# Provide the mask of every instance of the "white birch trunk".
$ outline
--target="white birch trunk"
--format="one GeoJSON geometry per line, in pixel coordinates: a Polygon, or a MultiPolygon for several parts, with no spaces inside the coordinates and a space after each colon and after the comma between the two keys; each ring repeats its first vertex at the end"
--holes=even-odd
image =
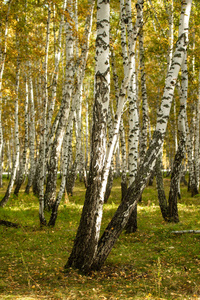
{"type": "Polygon", "coordinates": [[[25,191],[25,193],[29,194],[30,189],[32,185],[35,173],[35,113],[34,96],[33,87],[32,74],[31,65],[29,61],[29,71],[28,75],[29,85],[29,94],[30,92],[29,101],[29,110],[30,114],[29,127],[29,147],[30,165],[28,178],[28,182],[25,191]]]}
{"type": "Polygon", "coordinates": [[[174,15],[173,11],[174,9],[173,0],[170,1],[172,2],[168,4],[167,11],[169,19],[169,29],[168,33],[169,39],[169,43],[167,59],[167,72],[170,69],[173,55],[174,37],[174,15]]]}
{"type": "MultiPolygon", "coordinates": [[[[136,23],[133,29],[133,31],[132,32],[128,26],[128,33],[129,43],[132,39],[132,42],[129,47],[129,59],[127,68],[127,72],[125,74],[124,80],[123,80],[119,95],[119,99],[116,114],[115,112],[113,131],[113,137],[111,141],[109,142],[107,150],[102,177],[101,189],[100,194],[100,199],[105,192],[105,188],[108,176],[111,160],[115,146],[118,136],[121,117],[123,110],[126,98],[126,92],[129,85],[130,81],[133,71],[134,56],[135,54],[134,49],[135,51],[135,45],[138,34],[140,29],[142,25],[142,16],[143,0],[138,0],[138,2],[136,6],[137,10],[137,16],[136,23]]],[[[131,22],[130,16],[129,18],[129,22],[131,22]]]]}
{"type": "Polygon", "coordinates": [[[139,35],[139,53],[140,63],[141,83],[142,103],[142,126],[141,133],[140,152],[140,159],[142,163],[142,161],[144,156],[147,148],[148,125],[148,104],[147,99],[146,80],[146,76],[144,62],[144,57],[143,32],[143,28],[142,28],[139,35]]]}
{"type": "Polygon", "coordinates": [[[121,200],[123,200],[123,198],[125,195],[127,191],[127,157],[126,144],[125,133],[123,121],[123,117],[121,120],[119,132],[120,133],[120,137],[121,155],[121,162],[122,160],[121,167],[122,171],[121,176],[121,200]]]}
{"type": "MultiPolygon", "coordinates": [[[[198,194],[197,182],[196,177],[196,173],[195,166],[196,168],[195,159],[196,154],[195,151],[195,141],[196,137],[195,135],[196,117],[197,119],[196,110],[196,103],[194,102],[195,103],[191,103],[191,115],[190,130],[189,128],[190,134],[190,141],[191,145],[189,145],[190,150],[189,151],[191,157],[188,162],[192,163],[189,165],[189,182],[188,187],[191,192],[192,196],[198,194]]],[[[195,77],[195,57],[193,54],[192,63],[192,76],[195,77]]],[[[193,52],[195,49],[195,32],[192,33],[193,39],[193,52]]],[[[198,135],[197,138],[198,140],[198,135]]]]}
{"type": "Polygon", "coordinates": [[[156,127],[154,134],[144,158],[143,164],[139,166],[135,181],[133,183],[129,188],[123,202],[119,206],[113,218],[105,230],[100,240],[99,240],[97,253],[93,268],[97,269],[101,267],[109,254],[113,246],[126,224],[146,185],[149,177],[154,168],[157,159],[161,151],[165,134],[171,106],[175,86],[179,71],[187,48],[189,21],[192,0],[186,0],[182,5],[181,15],[179,29],[179,36],[172,62],[171,67],[167,75],[166,82],[157,121],[156,127]]]}
{"type": "Polygon", "coordinates": [[[71,266],[76,267],[86,272],[90,269],[96,254],[102,217],[103,203],[106,187],[111,161],[118,135],[121,116],[124,107],[126,90],[129,84],[132,73],[132,57],[134,54],[135,42],[139,31],[141,18],[141,7],[143,4],[142,0],[137,3],[138,14],[135,27],[133,32],[129,32],[133,38],[128,65],[128,69],[121,87],[117,111],[115,115],[113,140],[109,142],[106,156],[103,151],[105,148],[106,143],[105,136],[105,122],[108,108],[109,90],[109,64],[109,53],[108,49],[109,41],[109,34],[108,30],[109,26],[109,4],[107,1],[103,2],[98,2],[97,19],[96,61],[96,75],[95,79],[96,93],[94,110],[92,145],[90,170],[89,179],[89,185],[86,193],[86,197],[78,230],[73,249],[68,261],[67,266],[71,266]]]}
{"type": "Polygon", "coordinates": [[[2,45],[2,40],[0,35],[0,39],[0,80],[0,177],[1,175],[0,182],[0,187],[2,187],[2,167],[3,163],[2,161],[3,143],[3,139],[2,120],[2,83],[4,71],[5,63],[7,48],[8,30],[9,20],[10,8],[12,1],[13,0],[9,1],[8,2],[8,8],[6,16],[5,24],[4,41],[4,45],[2,45]]]}
{"type": "Polygon", "coordinates": [[[16,90],[15,109],[15,116],[14,114],[15,120],[14,136],[15,146],[15,150],[14,163],[12,168],[11,177],[5,194],[3,198],[0,203],[0,206],[4,207],[7,203],[9,199],[15,181],[18,168],[19,164],[19,154],[20,150],[19,141],[19,126],[18,122],[19,106],[18,102],[19,92],[19,81],[20,71],[20,67],[19,54],[17,59],[16,76],[16,90]]]}
{"type": "Polygon", "coordinates": [[[45,206],[51,209],[55,200],[56,194],[57,174],[58,166],[58,162],[62,144],[65,131],[65,128],[67,121],[70,109],[70,105],[74,79],[74,55],[73,51],[74,47],[74,40],[72,32],[72,27],[67,20],[66,25],[66,62],[65,79],[65,83],[63,88],[62,101],[60,109],[58,113],[59,117],[57,120],[57,127],[55,132],[55,136],[52,144],[52,148],[50,154],[48,169],[48,175],[47,179],[45,195],[44,196],[45,206]]]}
{"type": "Polygon", "coordinates": [[[99,211],[99,206],[102,206],[104,198],[100,198],[102,203],[98,203],[99,197],[99,190],[101,183],[101,176],[103,165],[105,159],[106,139],[106,128],[107,126],[106,121],[108,112],[110,85],[109,50],[109,29],[110,5],[108,1],[101,1],[97,0],[97,26],[96,49],[96,60],[95,83],[95,98],[93,110],[93,121],[92,144],[91,158],[88,185],[80,224],[72,252],[68,262],[68,266],[78,267],[83,270],[89,269],[96,251],[99,234],[99,221],[101,218],[102,210],[99,211]]]}
{"type": "Polygon", "coordinates": [[[57,94],[57,87],[59,71],[59,66],[61,57],[62,41],[62,33],[64,25],[64,13],[66,9],[67,0],[64,0],[63,2],[63,6],[62,10],[63,10],[60,23],[58,37],[56,42],[56,38],[54,36],[54,46],[57,42],[58,46],[57,47],[57,52],[55,49],[55,67],[52,78],[52,91],[51,100],[49,104],[47,116],[46,127],[46,133],[48,136],[50,128],[53,114],[54,110],[55,102],[57,94]]]}
{"type": "Polygon", "coordinates": [[[200,105],[200,69],[199,72],[199,80],[198,95],[196,105],[196,118],[195,135],[194,152],[194,156],[195,174],[195,179],[197,191],[199,191],[199,152],[199,132],[199,117],[200,109],[199,111],[200,105]]]}
{"type": "Polygon", "coordinates": [[[24,141],[24,145],[22,161],[21,166],[19,172],[19,178],[15,189],[14,194],[18,196],[19,191],[23,182],[24,182],[25,175],[25,171],[27,159],[28,141],[28,101],[29,103],[28,88],[27,75],[25,75],[25,92],[26,90],[25,96],[24,115],[24,126],[25,132],[24,141]]]}
{"type": "MultiPolygon", "coordinates": [[[[72,29],[70,24],[67,24],[68,29],[67,30],[68,33],[66,41],[66,52],[68,66],[67,64],[66,69],[66,83],[64,87],[63,100],[63,107],[61,115],[59,119],[59,123],[57,128],[55,137],[51,153],[49,166],[49,170],[45,195],[45,202],[51,207],[56,199],[56,182],[57,176],[58,156],[60,152],[60,148],[62,143],[66,124],[68,117],[70,109],[70,102],[73,88],[74,66],[73,57],[74,59],[73,46],[74,42],[72,29]]],[[[89,46],[89,40],[91,31],[93,11],[94,7],[94,0],[89,1],[89,5],[88,14],[86,19],[85,32],[85,42],[82,48],[80,59],[80,63],[79,78],[77,89],[81,95],[87,59],[89,46]]],[[[77,101],[74,98],[73,101],[77,101]]],[[[79,154],[80,152],[80,146],[79,148],[79,154]]]]}
{"type": "Polygon", "coordinates": [[[180,104],[180,108],[178,118],[178,124],[179,142],[174,161],[173,166],[173,170],[172,170],[170,186],[169,198],[168,203],[169,201],[169,220],[175,222],[179,222],[178,210],[177,201],[180,191],[179,192],[180,184],[180,179],[182,167],[182,159],[183,161],[185,155],[186,139],[186,130],[185,126],[186,114],[187,96],[188,90],[188,82],[187,59],[187,51],[183,60],[183,61],[181,69],[182,74],[181,79],[181,87],[180,104]]]}
{"type": "MultiPolygon", "coordinates": [[[[127,164],[126,143],[124,126],[123,122],[123,118],[122,118],[120,123],[119,134],[120,139],[121,157],[121,168],[119,167],[119,174],[121,169],[121,190],[122,200],[127,190],[127,164]]],[[[117,72],[116,73],[115,56],[113,49],[111,52],[111,59],[113,76],[115,91],[115,96],[116,102],[118,105],[119,97],[119,84],[117,72]]],[[[119,144],[115,146],[118,147],[117,151],[115,150],[117,152],[119,148],[119,144]]],[[[117,156],[116,154],[116,158],[117,160],[117,156]]],[[[119,156],[118,154],[118,158],[119,160],[119,156]]]]}
{"type": "Polygon", "coordinates": [[[137,78],[136,74],[135,63],[134,62],[133,70],[133,74],[131,80],[128,96],[129,100],[129,152],[129,186],[132,184],[135,179],[136,171],[137,173],[138,159],[138,155],[139,135],[139,120],[137,102],[137,84],[136,80],[137,78]]]}
{"type": "Polygon", "coordinates": [[[65,191],[66,183],[68,172],[68,168],[70,156],[69,150],[70,138],[71,138],[73,121],[75,110],[75,105],[72,105],[72,108],[70,112],[68,123],[66,131],[63,142],[63,152],[62,171],[62,178],[59,191],[52,209],[51,216],[49,221],[48,226],[54,226],[57,218],[58,208],[60,204],[60,202],[65,191]]]}
{"type": "Polygon", "coordinates": [[[47,30],[46,35],[45,58],[43,68],[44,75],[43,78],[43,110],[42,126],[41,135],[40,156],[40,166],[39,171],[40,169],[39,175],[40,179],[39,184],[39,213],[40,225],[46,225],[46,221],[44,215],[44,183],[45,177],[46,157],[45,153],[46,151],[46,147],[47,125],[47,114],[48,92],[48,87],[47,89],[48,79],[47,77],[48,73],[48,58],[49,46],[50,30],[51,8],[50,3],[48,7],[47,30]]]}

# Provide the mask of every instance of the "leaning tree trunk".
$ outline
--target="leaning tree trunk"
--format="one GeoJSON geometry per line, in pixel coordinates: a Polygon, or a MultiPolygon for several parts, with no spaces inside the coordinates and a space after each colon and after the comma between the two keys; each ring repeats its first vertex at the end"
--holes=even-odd
{"type": "Polygon", "coordinates": [[[128,32],[133,37],[130,55],[129,67],[121,86],[118,105],[114,120],[113,138],[111,142],[109,142],[106,153],[105,151],[104,153],[106,141],[106,123],[108,106],[109,90],[109,31],[109,3],[99,1],[97,8],[97,31],[96,54],[96,62],[97,66],[95,80],[95,101],[93,111],[93,113],[92,147],[90,169],[88,184],[84,205],[78,230],[72,251],[65,268],[70,267],[77,268],[83,272],[88,272],[91,268],[96,254],[100,232],[103,209],[103,203],[106,187],[111,161],[118,135],[120,122],[125,100],[126,93],[132,73],[132,58],[134,55],[134,51],[136,40],[139,30],[141,27],[141,7],[143,4],[143,0],[138,0],[137,11],[138,12],[134,32],[128,32]]]}
{"type": "MultiPolygon", "coordinates": [[[[104,203],[107,203],[108,200],[110,195],[113,184],[114,174],[114,168],[113,157],[112,160],[109,172],[108,179],[106,187],[105,195],[104,196],[104,203]]],[[[112,138],[113,136],[113,122],[111,113],[111,109],[109,106],[108,113],[108,128],[109,142],[112,138]]]]}
{"type": "Polygon", "coordinates": [[[98,0],[97,5],[97,22],[96,53],[95,91],[95,100],[93,110],[93,121],[91,157],[87,191],[86,192],[85,201],[78,230],[72,251],[68,261],[67,265],[85,271],[89,269],[91,265],[93,257],[96,252],[99,232],[95,225],[99,222],[99,216],[96,207],[103,204],[103,198],[100,203],[97,202],[99,190],[101,183],[101,175],[105,158],[106,140],[106,132],[107,126],[106,121],[108,112],[109,98],[110,75],[109,66],[109,25],[110,7],[109,2],[103,2],[98,0]]]}
{"type": "Polygon", "coordinates": [[[192,0],[187,0],[186,2],[182,2],[181,18],[179,28],[179,35],[174,56],[172,62],[170,69],[167,75],[163,96],[158,115],[157,124],[151,142],[143,160],[143,164],[139,166],[135,181],[133,183],[129,188],[123,202],[119,206],[114,216],[104,232],[98,243],[98,248],[93,264],[90,269],[98,269],[102,266],[126,224],[147,183],[147,181],[154,167],[162,148],[165,134],[170,112],[175,87],[179,71],[187,48],[188,38],[189,17],[191,8],[192,0]]]}

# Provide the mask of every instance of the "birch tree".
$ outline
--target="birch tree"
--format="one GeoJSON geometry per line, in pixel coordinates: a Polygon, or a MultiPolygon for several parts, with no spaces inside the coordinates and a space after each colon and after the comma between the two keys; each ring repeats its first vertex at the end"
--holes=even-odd
{"type": "MultiPolygon", "coordinates": [[[[4,207],[8,201],[15,181],[19,163],[19,154],[20,150],[19,141],[19,129],[18,116],[19,106],[18,102],[19,92],[19,86],[20,70],[20,66],[19,53],[17,58],[16,75],[16,92],[15,107],[14,120],[15,124],[14,131],[15,151],[14,162],[12,169],[11,176],[6,192],[3,198],[0,203],[0,206],[4,207]]],[[[18,45],[18,36],[16,36],[17,42],[18,45]]]]}
{"type": "Polygon", "coordinates": [[[6,56],[7,50],[8,30],[9,24],[9,17],[12,0],[8,1],[8,7],[6,15],[5,26],[4,34],[4,38],[2,38],[3,33],[2,32],[2,19],[1,22],[0,43],[1,47],[0,45],[0,172],[1,176],[0,181],[0,187],[2,187],[2,159],[3,143],[3,139],[2,120],[2,83],[5,65],[6,56]]]}
{"type": "Polygon", "coordinates": [[[30,189],[32,185],[35,173],[35,127],[35,112],[34,93],[33,86],[32,69],[30,61],[28,64],[29,67],[27,68],[29,69],[28,74],[29,90],[30,94],[29,101],[29,116],[30,114],[29,123],[29,151],[30,166],[28,176],[28,182],[25,189],[25,193],[29,194],[30,189]]]}
{"type": "Polygon", "coordinates": [[[105,261],[117,239],[125,226],[129,218],[147,183],[147,181],[154,167],[159,154],[162,148],[171,106],[176,82],[180,68],[186,52],[188,40],[188,35],[189,19],[192,1],[191,0],[182,1],[182,6],[179,30],[179,36],[177,42],[175,51],[170,69],[167,75],[164,91],[158,115],[156,127],[148,149],[145,155],[142,165],[139,165],[135,180],[129,188],[123,202],[119,206],[114,216],[101,237],[98,243],[98,248],[91,268],[95,269],[99,269],[105,261]]]}
{"type": "Polygon", "coordinates": [[[19,172],[19,178],[18,178],[14,193],[17,197],[19,192],[19,191],[23,182],[24,182],[25,176],[25,170],[27,159],[28,141],[28,101],[29,103],[28,88],[27,75],[25,75],[25,96],[24,115],[24,124],[25,132],[24,141],[24,145],[22,161],[19,172]]]}
{"type": "MultiPolygon", "coordinates": [[[[133,70],[130,82],[128,91],[129,109],[129,137],[128,141],[129,153],[128,157],[129,183],[129,187],[134,181],[137,170],[138,160],[139,132],[139,120],[137,102],[137,85],[136,62],[136,57],[134,54],[133,59],[133,70]]],[[[140,60],[142,75],[141,73],[142,80],[143,110],[143,120],[144,118],[143,127],[143,135],[144,143],[141,149],[146,148],[146,144],[147,140],[145,137],[147,131],[145,131],[146,127],[146,119],[145,117],[147,113],[146,110],[147,103],[146,90],[146,86],[143,62],[143,57],[140,60]]],[[[137,207],[136,205],[133,211],[126,226],[126,232],[129,233],[137,231],[137,207]]],[[[133,31],[131,12],[131,1],[126,1],[126,14],[130,21],[128,22],[127,26],[129,32],[133,31]]],[[[129,35],[128,47],[130,53],[131,45],[131,36],[129,35]]],[[[141,11],[141,27],[143,27],[143,8],[141,11]]],[[[141,37],[143,28],[141,28],[139,34],[139,44],[141,44],[141,37]]],[[[142,52],[141,56],[143,56],[143,40],[142,38],[142,46],[139,47],[142,52]]],[[[141,158],[142,161],[142,155],[141,158]]]]}
{"type": "MultiPolygon", "coordinates": [[[[69,22],[69,20],[66,20],[66,59],[65,78],[65,82],[62,95],[62,101],[61,106],[59,112],[58,124],[56,130],[55,135],[51,149],[49,161],[48,166],[48,173],[45,193],[44,198],[45,206],[51,209],[55,200],[56,192],[57,175],[58,165],[58,161],[63,139],[66,125],[70,109],[72,92],[73,88],[74,76],[75,69],[74,68],[74,38],[72,32],[72,26],[69,22]]],[[[72,18],[72,12],[70,12],[70,17],[72,18]]]]}
{"type": "MultiPolygon", "coordinates": [[[[48,225],[50,226],[54,226],[56,221],[58,209],[61,200],[65,189],[67,177],[69,169],[68,167],[70,158],[70,154],[68,150],[69,149],[71,129],[75,111],[76,106],[79,104],[78,100],[78,96],[79,94],[80,93],[76,94],[72,102],[71,106],[71,110],[68,112],[69,114],[68,120],[65,121],[68,122],[67,126],[67,130],[65,134],[63,148],[64,146],[63,174],[59,192],[57,196],[54,200],[52,204],[52,210],[50,219],[48,225]]],[[[93,1],[89,1],[89,7],[85,25],[85,37],[86,39],[84,44],[82,47],[82,52],[80,58],[80,67],[81,65],[79,76],[79,83],[77,89],[78,91],[82,91],[82,86],[85,73],[87,59],[89,47],[89,43],[91,31],[94,6],[95,1],[91,0],[93,1]]],[[[56,169],[56,178],[57,180],[57,168],[53,171],[55,172],[56,169]]],[[[80,149],[76,150],[80,152],[80,149]]],[[[65,71],[68,72],[69,70],[65,71]]]]}
{"type": "Polygon", "coordinates": [[[129,32],[132,36],[132,43],[129,55],[128,70],[126,73],[120,90],[118,106],[114,118],[114,122],[113,139],[109,142],[106,153],[104,152],[106,140],[106,121],[108,109],[109,89],[109,43],[109,2],[105,1],[97,3],[97,28],[96,51],[96,63],[95,88],[95,98],[93,110],[92,147],[90,169],[88,183],[84,205],[78,230],[72,251],[66,266],[71,266],[86,272],[90,270],[96,256],[100,231],[103,209],[103,203],[110,166],[115,146],[118,136],[121,117],[126,97],[126,93],[132,73],[132,68],[135,45],[139,30],[141,27],[141,13],[143,2],[142,0],[137,2],[137,17],[135,26],[133,32],[129,32]]]}
{"type": "Polygon", "coordinates": [[[106,123],[108,112],[109,101],[110,83],[109,51],[109,32],[110,28],[109,24],[110,12],[110,6],[109,1],[101,1],[97,0],[97,26],[96,51],[95,90],[93,112],[93,123],[90,167],[88,181],[88,185],[86,193],[85,200],[80,223],[72,251],[68,261],[68,265],[84,270],[90,267],[93,256],[96,251],[99,232],[99,228],[96,228],[96,224],[98,224],[101,217],[102,211],[98,211],[98,206],[102,205],[104,199],[100,200],[98,196],[100,185],[101,187],[101,175],[105,158],[107,121],[106,123]],[[101,203],[97,202],[99,199],[101,203]]]}

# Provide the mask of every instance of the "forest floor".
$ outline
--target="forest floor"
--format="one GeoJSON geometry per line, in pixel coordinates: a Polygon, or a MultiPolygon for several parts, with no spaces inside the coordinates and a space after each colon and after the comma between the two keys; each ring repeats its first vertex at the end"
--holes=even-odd
{"type": "MultiPolygon", "coordinates": [[[[0,208],[0,220],[5,220],[20,224],[19,228],[14,228],[0,225],[0,299],[24,299],[28,300],[41,299],[131,299],[139,300],[167,299],[200,299],[200,234],[189,233],[185,234],[172,234],[173,230],[200,230],[200,194],[192,198],[186,188],[182,186],[182,197],[178,205],[180,220],[178,224],[167,223],[163,221],[158,204],[156,186],[146,188],[143,194],[142,201],[138,206],[138,231],[133,234],[122,234],[113,249],[101,271],[94,272],[88,276],[83,276],[75,270],[70,269],[68,273],[63,272],[65,264],[71,251],[80,217],[84,199],[85,189],[82,183],[77,182],[73,196],[63,200],[60,206],[58,218],[55,228],[40,228],[38,216],[38,200],[33,194],[25,195],[22,190],[18,198],[13,195],[5,208],[0,208]]],[[[112,217],[120,201],[120,180],[116,179],[114,183],[112,193],[107,204],[105,204],[102,231],[112,217]]],[[[0,191],[0,200],[4,195],[7,181],[4,181],[4,187],[0,191]]],[[[166,192],[169,188],[170,179],[165,179],[166,192]]],[[[47,212],[46,219],[50,218],[47,212]]]]}

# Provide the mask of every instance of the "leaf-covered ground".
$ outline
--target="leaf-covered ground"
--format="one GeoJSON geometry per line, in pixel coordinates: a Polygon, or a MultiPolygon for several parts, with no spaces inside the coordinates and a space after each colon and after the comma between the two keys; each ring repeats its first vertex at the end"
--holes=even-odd
{"type": "MultiPolygon", "coordinates": [[[[200,234],[187,234],[177,235],[170,233],[174,230],[200,229],[200,194],[191,199],[186,187],[182,187],[182,198],[179,203],[180,224],[167,224],[162,219],[158,203],[156,190],[155,186],[146,188],[143,194],[142,201],[138,207],[138,232],[128,235],[123,233],[114,247],[109,257],[101,271],[92,273],[88,276],[83,276],[75,270],[70,269],[68,273],[64,273],[63,269],[70,253],[80,217],[84,198],[85,189],[82,183],[77,182],[75,189],[74,196],[68,199],[64,199],[60,207],[58,219],[55,228],[40,228],[38,216],[38,199],[31,194],[26,195],[21,191],[18,198],[12,196],[7,206],[0,209],[0,219],[20,224],[19,229],[0,225],[0,299],[111,299],[133,299],[137,300],[148,299],[200,299],[200,234]]],[[[111,196],[104,208],[104,213],[102,230],[110,220],[120,201],[120,180],[115,180],[111,196]]],[[[4,195],[6,183],[0,193],[0,199],[4,195]]],[[[168,190],[169,179],[165,179],[165,183],[168,190]]]]}

